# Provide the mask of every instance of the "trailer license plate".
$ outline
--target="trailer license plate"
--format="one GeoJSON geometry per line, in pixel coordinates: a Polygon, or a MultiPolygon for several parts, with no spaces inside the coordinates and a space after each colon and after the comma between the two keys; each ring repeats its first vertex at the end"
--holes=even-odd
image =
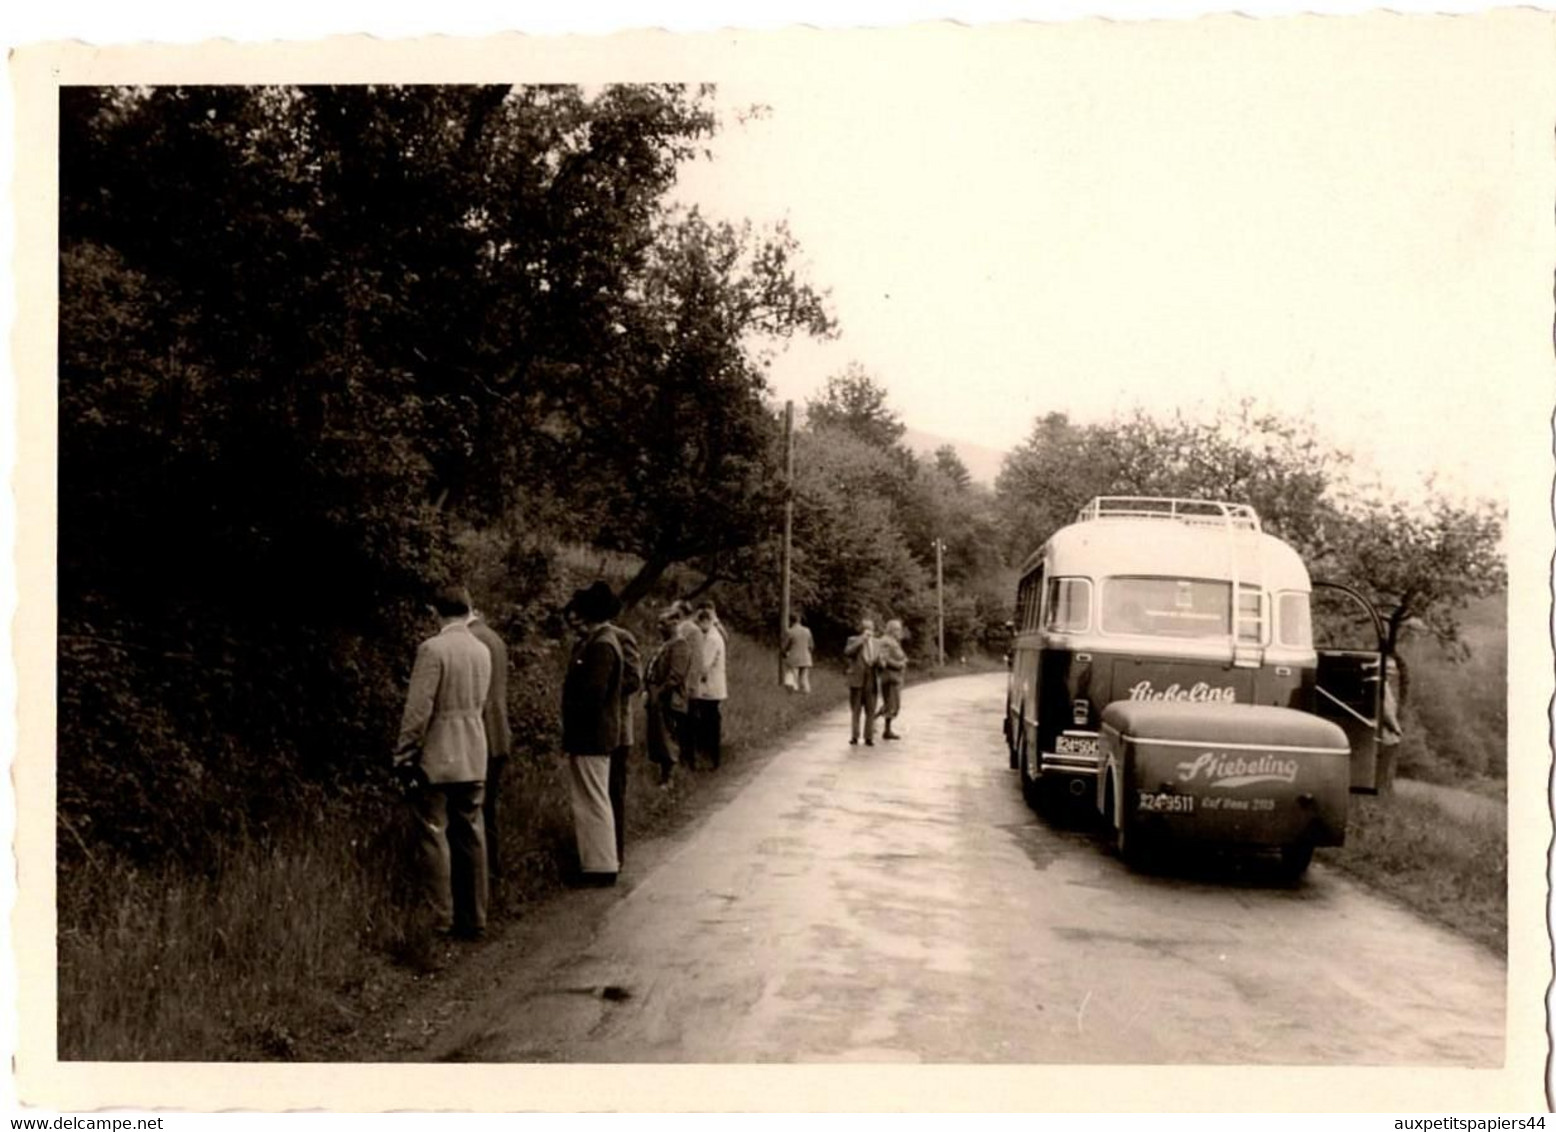
{"type": "Polygon", "coordinates": [[[1098,752],[1098,739],[1094,737],[1077,737],[1061,735],[1056,738],[1056,754],[1068,754],[1090,756],[1096,756],[1098,752]]]}
{"type": "Polygon", "coordinates": [[[1162,793],[1139,793],[1138,798],[1138,807],[1139,811],[1185,813],[1192,813],[1194,809],[1194,795],[1162,793]]]}

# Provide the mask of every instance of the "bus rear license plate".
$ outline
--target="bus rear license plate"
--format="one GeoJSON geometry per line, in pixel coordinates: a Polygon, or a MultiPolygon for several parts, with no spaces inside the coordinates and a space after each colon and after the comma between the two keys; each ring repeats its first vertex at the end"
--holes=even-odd
{"type": "Polygon", "coordinates": [[[1094,737],[1073,737],[1061,735],[1057,737],[1055,754],[1067,754],[1093,756],[1098,755],[1098,739],[1094,737]]]}
{"type": "Polygon", "coordinates": [[[1194,813],[1194,795],[1159,793],[1139,793],[1138,798],[1138,807],[1139,811],[1182,813],[1194,813]]]}

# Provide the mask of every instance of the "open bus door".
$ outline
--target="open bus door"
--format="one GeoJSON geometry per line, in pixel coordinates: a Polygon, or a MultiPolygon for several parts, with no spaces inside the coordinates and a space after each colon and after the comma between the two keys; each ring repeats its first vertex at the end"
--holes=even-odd
{"type": "Polygon", "coordinates": [[[1318,663],[1315,685],[1315,713],[1342,726],[1351,744],[1351,793],[1376,795],[1386,784],[1388,768],[1380,767],[1379,742],[1385,635],[1382,621],[1373,605],[1355,589],[1339,583],[1314,581],[1314,599],[1324,590],[1325,603],[1314,602],[1313,617],[1318,663]]]}

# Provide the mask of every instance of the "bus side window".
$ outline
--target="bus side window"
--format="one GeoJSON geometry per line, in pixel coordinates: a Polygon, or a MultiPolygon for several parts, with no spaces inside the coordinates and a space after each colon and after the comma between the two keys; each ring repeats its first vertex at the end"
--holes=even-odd
{"type": "Polygon", "coordinates": [[[1313,647],[1313,639],[1309,599],[1307,594],[1294,591],[1282,591],[1278,600],[1278,638],[1281,645],[1305,649],[1313,647]]]}
{"type": "Polygon", "coordinates": [[[1037,630],[1044,624],[1042,616],[1043,596],[1044,589],[1042,569],[1032,577],[1031,586],[1031,594],[1029,612],[1029,629],[1037,630]]]}
{"type": "Polygon", "coordinates": [[[1061,632],[1088,632],[1090,627],[1091,582],[1085,577],[1057,577],[1049,579],[1046,589],[1044,623],[1045,628],[1061,632]]]}

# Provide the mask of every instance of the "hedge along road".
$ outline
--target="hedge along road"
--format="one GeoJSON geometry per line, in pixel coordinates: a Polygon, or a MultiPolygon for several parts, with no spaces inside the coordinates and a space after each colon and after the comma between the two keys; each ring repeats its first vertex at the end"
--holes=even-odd
{"type": "Polygon", "coordinates": [[[1491,1066],[1502,1063],[1505,966],[1485,951],[1315,864],[1300,886],[1284,887],[1259,868],[1191,863],[1156,875],[1131,874],[1094,833],[1045,822],[1023,804],[998,731],[1004,679],[997,673],[918,684],[905,696],[906,739],[848,746],[846,713],[831,713],[786,744],[737,794],[670,850],[634,873],[631,852],[621,888],[574,897],[598,900],[596,916],[537,909],[559,922],[524,925],[548,944],[505,965],[500,984],[463,1010],[415,1059],[498,1061],[779,1061],[1282,1064],[1491,1066]]]}

